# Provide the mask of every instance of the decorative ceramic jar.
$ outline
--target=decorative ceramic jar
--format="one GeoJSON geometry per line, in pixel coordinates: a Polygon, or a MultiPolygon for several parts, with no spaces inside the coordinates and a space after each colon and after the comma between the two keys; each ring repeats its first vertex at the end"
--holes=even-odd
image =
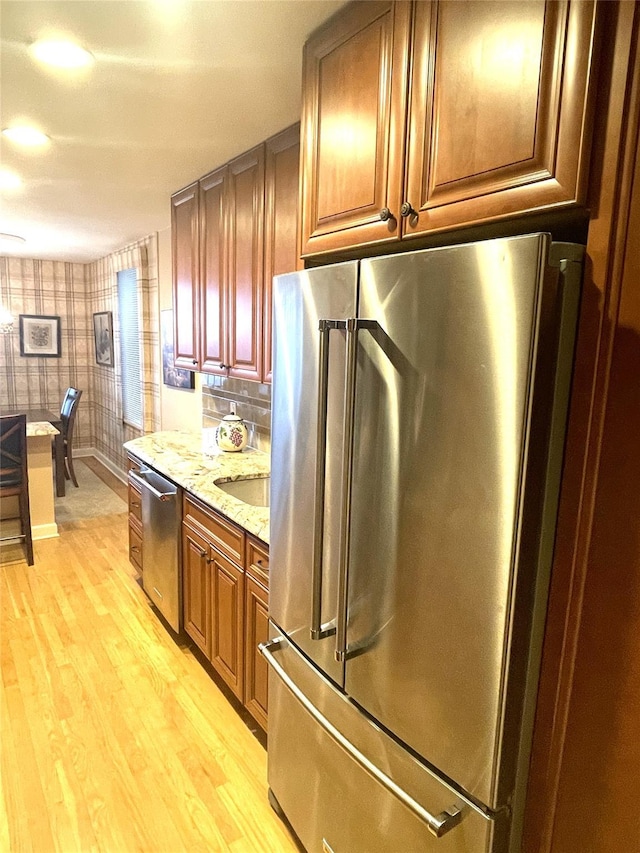
{"type": "Polygon", "coordinates": [[[233,414],[229,414],[223,418],[216,430],[216,442],[219,448],[224,451],[231,452],[241,451],[246,447],[248,439],[248,430],[243,420],[240,416],[233,414]]]}

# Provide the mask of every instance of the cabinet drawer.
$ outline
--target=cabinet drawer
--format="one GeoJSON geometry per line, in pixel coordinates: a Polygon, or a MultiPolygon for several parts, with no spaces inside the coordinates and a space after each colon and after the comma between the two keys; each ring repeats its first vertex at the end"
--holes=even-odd
{"type": "Polygon", "coordinates": [[[142,552],[143,546],[142,529],[138,527],[134,520],[133,522],[130,515],[129,530],[129,558],[131,563],[142,573],[142,552]]]}
{"type": "Polygon", "coordinates": [[[129,480],[128,495],[129,514],[137,518],[142,524],[141,497],[141,493],[129,480]]]}
{"type": "Polygon", "coordinates": [[[243,529],[238,527],[212,510],[208,509],[191,497],[185,496],[183,506],[183,520],[188,521],[196,530],[200,530],[209,541],[226,556],[235,562],[241,567],[244,565],[245,549],[245,537],[243,529]]]}
{"type": "Polygon", "coordinates": [[[259,540],[255,539],[251,536],[247,536],[247,558],[246,562],[247,570],[255,579],[268,588],[269,576],[269,554],[268,547],[259,540]]]}

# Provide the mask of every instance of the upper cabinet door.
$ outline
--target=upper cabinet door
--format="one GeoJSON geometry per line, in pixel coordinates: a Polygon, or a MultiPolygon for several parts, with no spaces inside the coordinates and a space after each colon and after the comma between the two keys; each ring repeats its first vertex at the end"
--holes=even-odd
{"type": "Polygon", "coordinates": [[[398,238],[404,153],[403,143],[406,106],[406,87],[411,9],[407,2],[366,2],[362,1],[348,5],[312,36],[305,46],[303,73],[302,149],[303,153],[302,210],[302,256],[316,254],[350,246],[389,241],[398,238]]]}
{"type": "Polygon", "coordinates": [[[299,164],[300,154],[300,125],[296,124],[265,142],[265,218],[263,324],[263,382],[272,382],[272,280],[274,275],[291,272],[300,268],[298,237],[299,164]]]}
{"type": "Polygon", "coordinates": [[[200,254],[201,258],[200,313],[201,372],[224,374],[226,326],[226,269],[227,263],[226,240],[226,186],[227,168],[223,167],[202,178],[199,183],[200,203],[200,254]]]}
{"type": "Polygon", "coordinates": [[[176,367],[193,370],[197,369],[199,362],[198,307],[199,256],[198,251],[198,186],[196,182],[173,195],[171,201],[172,227],[172,255],[174,322],[174,347],[176,367]]]}
{"type": "Polygon", "coordinates": [[[228,339],[229,349],[227,360],[230,376],[247,379],[260,380],[262,371],[261,354],[263,279],[264,158],[264,145],[260,145],[228,163],[229,199],[228,237],[229,255],[228,288],[228,339]]]}
{"type": "Polygon", "coordinates": [[[589,153],[588,110],[587,100],[593,55],[595,4],[586,0],[575,2],[520,0],[513,2],[486,0],[479,2],[416,2],[408,131],[408,162],[405,200],[413,208],[403,222],[403,236],[489,221],[514,214],[584,202],[589,153]]]}

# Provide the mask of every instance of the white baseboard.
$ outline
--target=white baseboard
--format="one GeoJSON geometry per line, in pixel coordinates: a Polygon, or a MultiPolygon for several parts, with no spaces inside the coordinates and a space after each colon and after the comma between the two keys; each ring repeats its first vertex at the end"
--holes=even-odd
{"type": "Polygon", "coordinates": [[[127,473],[117,467],[103,454],[94,448],[81,448],[74,451],[74,458],[88,457],[91,456],[95,458],[109,470],[117,479],[126,484],[127,482],[127,473]]]}
{"type": "Polygon", "coordinates": [[[48,524],[38,525],[32,526],[32,539],[35,541],[58,537],[59,536],[57,523],[50,523],[48,524]]]}

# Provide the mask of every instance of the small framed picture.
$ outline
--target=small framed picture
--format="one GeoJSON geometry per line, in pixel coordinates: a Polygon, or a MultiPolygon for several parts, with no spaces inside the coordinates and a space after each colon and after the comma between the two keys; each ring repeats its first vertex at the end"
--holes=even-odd
{"type": "Polygon", "coordinates": [[[162,360],[163,378],[164,384],[173,387],[187,389],[194,389],[195,385],[195,377],[192,371],[175,367],[174,358],[173,315],[173,309],[161,311],[162,360]]]}
{"type": "Polygon", "coordinates": [[[96,361],[97,365],[113,367],[114,361],[113,328],[112,311],[93,313],[94,337],[95,341],[96,361]]]}
{"type": "Polygon", "coordinates": [[[20,314],[19,321],[20,355],[26,357],[61,357],[61,322],[59,316],[24,315],[20,314]]]}

